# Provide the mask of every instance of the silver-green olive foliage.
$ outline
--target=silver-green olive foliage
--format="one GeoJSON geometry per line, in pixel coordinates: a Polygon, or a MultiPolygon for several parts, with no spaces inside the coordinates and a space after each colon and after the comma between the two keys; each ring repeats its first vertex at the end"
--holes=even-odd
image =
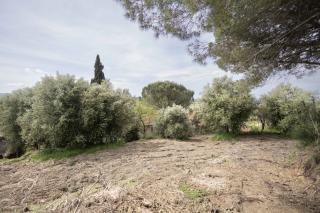
{"type": "Polygon", "coordinates": [[[6,140],[8,142],[5,155],[7,156],[18,155],[22,153],[24,148],[24,142],[21,136],[21,127],[17,122],[18,118],[24,114],[27,110],[31,108],[31,104],[32,90],[30,89],[23,89],[12,92],[12,93],[0,98],[0,133],[6,140]]]}
{"type": "Polygon", "coordinates": [[[250,94],[250,89],[245,81],[240,80],[238,81],[234,81],[226,77],[218,78],[213,80],[213,83],[205,88],[203,96],[201,99],[203,112],[202,116],[207,130],[212,131],[222,131],[227,132],[238,133],[246,120],[247,120],[253,108],[253,98],[250,94]]]}
{"type": "Polygon", "coordinates": [[[68,75],[59,75],[58,73],[56,77],[47,76],[37,83],[33,90],[32,104],[31,109],[26,112],[18,121],[22,129],[21,134],[23,139],[27,144],[28,146],[54,148],[72,146],[78,143],[82,128],[81,103],[84,92],[86,91],[89,85],[88,83],[82,80],[76,80],[75,77],[68,75]]]}
{"type": "Polygon", "coordinates": [[[166,138],[181,139],[185,139],[191,136],[192,132],[191,128],[191,124],[188,118],[187,110],[186,109],[179,105],[173,105],[173,106],[162,109],[160,111],[158,119],[156,123],[156,127],[158,134],[162,137],[166,138]]]}
{"type": "Polygon", "coordinates": [[[92,84],[85,93],[83,99],[83,113],[82,113],[84,125],[85,135],[87,136],[87,140],[89,144],[95,144],[116,142],[119,138],[123,137],[130,128],[133,122],[134,116],[134,103],[131,96],[127,90],[113,90],[111,84],[107,81],[102,81],[101,85],[97,84],[92,84]]]}
{"type": "Polygon", "coordinates": [[[320,47],[319,43],[320,29],[319,21],[320,15],[320,1],[315,0],[223,0],[118,0],[126,10],[126,15],[129,19],[139,22],[141,29],[152,29],[157,36],[170,34],[181,39],[190,41],[189,50],[196,60],[203,63],[209,58],[214,59],[221,68],[238,73],[244,73],[249,78],[258,82],[265,80],[271,75],[280,71],[285,71],[299,76],[314,70],[319,70],[320,62],[320,47]]]}
{"type": "Polygon", "coordinates": [[[291,86],[290,84],[281,84],[268,93],[260,98],[260,103],[258,106],[258,111],[263,112],[264,119],[265,119],[268,125],[279,130],[283,133],[292,135],[305,140],[309,140],[311,142],[315,142],[319,143],[320,133],[320,102],[318,97],[309,92],[303,90],[299,88],[291,86]]]}
{"type": "Polygon", "coordinates": [[[77,80],[72,76],[59,74],[55,77],[44,77],[33,89],[32,103],[30,109],[26,110],[23,114],[16,119],[21,131],[22,140],[30,147],[41,148],[55,148],[87,146],[92,144],[111,143],[123,138],[132,123],[134,116],[132,99],[128,91],[124,90],[114,90],[110,82],[104,81],[99,84],[94,83],[90,85],[85,81],[81,80],[77,80]]]}

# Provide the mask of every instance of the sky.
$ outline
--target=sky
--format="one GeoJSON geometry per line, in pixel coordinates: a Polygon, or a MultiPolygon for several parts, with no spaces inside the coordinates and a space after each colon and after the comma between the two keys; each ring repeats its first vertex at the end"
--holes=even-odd
{"type": "MultiPolygon", "coordinates": [[[[139,28],[138,24],[130,21],[123,16],[125,12],[119,3],[113,0],[57,0],[53,1],[45,0],[0,0],[0,93],[6,93],[24,87],[31,87],[45,75],[55,75],[55,73],[74,75],[78,78],[89,80],[93,77],[95,57],[98,53],[104,66],[105,76],[118,88],[127,88],[135,96],[139,96],[143,87],[151,82],[166,80],[174,81],[182,84],[195,92],[195,98],[200,96],[204,86],[211,82],[213,78],[227,75],[235,79],[240,77],[220,70],[212,61],[205,66],[195,63],[187,51],[187,43],[172,37],[163,37],[156,39],[152,31],[144,31],[139,28]]],[[[292,76],[276,77],[269,80],[262,86],[253,91],[254,95],[258,96],[268,91],[282,82],[291,83],[299,87],[315,92],[320,93],[320,72],[298,79],[292,76]]]]}

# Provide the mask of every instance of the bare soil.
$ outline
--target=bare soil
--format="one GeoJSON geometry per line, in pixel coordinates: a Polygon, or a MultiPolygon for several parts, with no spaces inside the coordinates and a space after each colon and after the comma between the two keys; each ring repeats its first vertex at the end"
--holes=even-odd
{"type": "Polygon", "coordinates": [[[213,142],[206,136],[200,136],[187,141],[161,140],[142,140],[130,143],[125,146],[115,150],[107,150],[92,154],[79,156],[65,160],[41,162],[25,161],[0,165],[0,212],[20,212],[24,211],[47,212],[251,212],[255,213],[264,212],[320,212],[320,194],[316,179],[310,179],[303,176],[297,158],[297,152],[294,141],[265,136],[242,136],[239,140],[232,142],[213,142]],[[191,197],[180,186],[188,187],[191,192],[200,192],[191,197]]]}

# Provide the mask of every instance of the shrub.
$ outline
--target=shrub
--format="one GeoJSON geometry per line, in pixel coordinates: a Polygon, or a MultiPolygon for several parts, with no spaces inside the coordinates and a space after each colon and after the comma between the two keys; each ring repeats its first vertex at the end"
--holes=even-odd
{"type": "MultiPolygon", "coordinates": [[[[310,97],[303,101],[300,105],[301,109],[297,111],[296,109],[292,110],[293,112],[287,115],[287,117],[290,116],[296,117],[294,120],[295,122],[291,124],[288,134],[295,138],[300,140],[302,145],[306,146],[311,144],[320,145],[320,100],[315,97],[310,97]]],[[[297,108],[294,105],[293,108],[297,108]]],[[[287,119],[290,120],[292,119],[287,119]]]]}
{"type": "Polygon", "coordinates": [[[133,106],[133,101],[128,91],[124,90],[113,90],[111,84],[105,81],[100,84],[92,84],[89,88],[85,93],[83,100],[83,119],[86,138],[89,144],[93,144],[108,143],[116,142],[120,137],[124,137],[127,132],[129,131],[132,126],[134,117],[133,106]]]}
{"type": "Polygon", "coordinates": [[[32,107],[19,119],[19,123],[22,129],[21,136],[27,143],[27,145],[38,148],[40,147],[49,148],[76,146],[83,146],[85,142],[83,137],[81,134],[82,129],[81,110],[81,101],[84,93],[88,87],[88,83],[82,80],[76,80],[75,77],[68,75],[60,75],[58,73],[56,77],[44,77],[41,81],[37,83],[33,90],[32,107]]]}
{"type": "Polygon", "coordinates": [[[206,129],[205,128],[203,117],[203,103],[200,101],[196,101],[191,104],[188,109],[190,122],[191,122],[192,128],[196,134],[203,133],[205,133],[206,129]]]}
{"type": "Polygon", "coordinates": [[[219,132],[216,133],[214,133],[211,138],[214,141],[232,141],[236,139],[237,137],[238,136],[231,133],[219,132]]]}
{"type": "Polygon", "coordinates": [[[203,104],[203,117],[206,129],[210,131],[222,131],[227,132],[238,133],[246,120],[247,120],[253,108],[253,99],[250,93],[250,89],[248,85],[243,81],[233,81],[226,77],[214,79],[213,83],[206,88],[205,89],[203,96],[201,100],[203,104]]]}
{"type": "Polygon", "coordinates": [[[304,145],[314,143],[319,144],[320,136],[320,103],[319,98],[314,96],[310,93],[296,87],[293,87],[289,84],[281,84],[275,88],[265,95],[261,97],[260,102],[263,103],[264,107],[266,121],[269,126],[278,130],[284,134],[290,135],[295,138],[302,140],[304,145]]]}
{"type": "Polygon", "coordinates": [[[187,116],[187,112],[182,106],[176,105],[171,106],[173,107],[168,107],[165,109],[163,109],[156,123],[156,127],[157,131],[161,137],[167,138],[184,139],[188,138],[191,134],[191,126],[187,116]]]}
{"type": "Polygon", "coordinates": [[[24,151],[24,142],[21,136],[21,128],[17,121],[19,117],[23,115],[31,107],[31,103],[32,89],[22,89],[13,92],[10,94],[1,98],[0,101],[0,132],[7,142],[5,156],[9,157],[12,156],[17,156],[21,155],[24,151]]]}
{"type": "Polygon", "coordinates": [[[267,120],[270,125],[284,133],[288,133],[293,127],[300,119],[299,114],[303,113],[303,102],[309,102],[311,99],[311,94],[300,89],[296,87],[293,87],[289,84],[281,84],[273,89],[266,95],[262,96],[261,101],[263,103],[265,103],[267,110],[267,120]]]}

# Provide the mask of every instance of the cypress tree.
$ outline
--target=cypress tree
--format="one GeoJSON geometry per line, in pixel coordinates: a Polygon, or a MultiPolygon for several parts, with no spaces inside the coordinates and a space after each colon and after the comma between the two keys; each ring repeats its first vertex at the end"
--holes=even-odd
{"type": "Polygon", "coordinates": [[[94,67],[95,68],[94,73],[94,77],[95,78],[91,79],[91,84],[94,83],[102,84],[101,83],[104,79],[105,81],[105,77],[103,71],[102,71],[104,67],[100,60],[99,53],[96,58],[95,64],[94,67]]]}

